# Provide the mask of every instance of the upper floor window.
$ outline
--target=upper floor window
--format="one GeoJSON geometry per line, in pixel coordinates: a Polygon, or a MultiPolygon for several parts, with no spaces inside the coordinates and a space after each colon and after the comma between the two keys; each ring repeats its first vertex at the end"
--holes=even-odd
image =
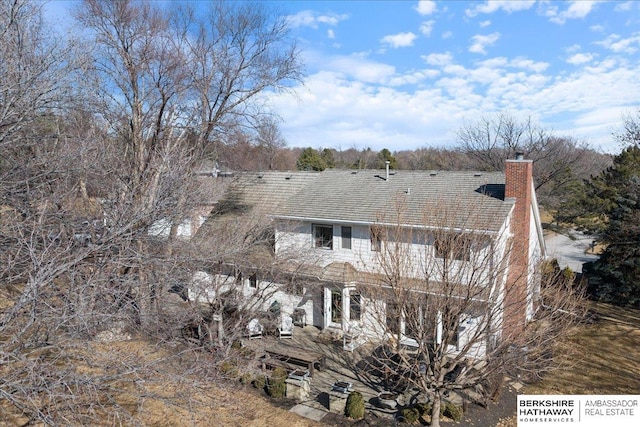
{"type": "Polygon", "coordinates": [[[462,261],[469,261],[471,253],[471,248],[470,239],[465,236],[459,235],[449,235],[445,236],[440,236],[434,240],[434,244],[436,257],[440,258],[444,258],[462,261]]]}
{"type": "Polygon", "coordinates": [[[381,241],[380,237],[376,231],[372,230],[371,231],[370,239],[371,241],[371,250],[374,251],[380,251],[381,249],[381,241]]]}
{"type": "Polygon", "coordinates": [[[341,228],[341,243],[342,249],[352,249],[352,244],[351,240],[352,236],[352,231],[351,227],[343,226],[341,228]]]}
{"type": "Polygon", "coordinates": [[[333,225],[328,225],[314,224],[313,227],[314,245],[316,248],[333,249],[333,225]]]}
{"type": "Polygon", "coordinates": [[[254,273],[249,276],[249,287],[253,288],[257,288],[257,273],[254,273]]]}

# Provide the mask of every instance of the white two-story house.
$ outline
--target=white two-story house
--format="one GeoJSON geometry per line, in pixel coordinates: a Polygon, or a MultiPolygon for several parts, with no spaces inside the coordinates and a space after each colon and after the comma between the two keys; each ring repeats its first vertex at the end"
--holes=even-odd
{"type": "MultiPolygon", "coordinates": [[[[345,333],[355,328],[368,337],[383,338],[391,333],[410,345],[415,324],[411,323],[407,300],[421,301],[421,295],[432,295],[431,302],[468,300],[452,349],[461,348],[473,333],[475,323],[489,322],[493,340],[505,334],[515,334],[534,314],[539,287],[537,266],[544,256],[544,241],[532,179],[532,162],[519,158],[507,162],[504,173],[491,172],[332,170],[321,172],[272,172],[239,174],[228,187],[229,199],[242,208],[235,220],[240,222],[266,220],[273,260],[268,268],[259,268],[249,256],[234,260],[235,271],[213,272],[211,281],[239,287],[245,299],[260,294],[262,308],[267,310],[275,301],[283,313],[305,312],[306,324],[345,333]],[[399,289],[406,293],[402,309],[390,296],[397,298],[399,289]]],[[[434,317],[434,340],[439,340],[442,309],[434,317]]],[[[484,346],[482,342],[474,351],[481,357],[484,346]]]]}

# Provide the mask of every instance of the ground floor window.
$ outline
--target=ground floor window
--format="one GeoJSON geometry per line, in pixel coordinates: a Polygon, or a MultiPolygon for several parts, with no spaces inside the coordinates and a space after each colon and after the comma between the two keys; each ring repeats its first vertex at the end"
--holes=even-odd
{"type": "Polygon", "coordinates": [[[342,323],[342,290],[331,290],[331,321],[335,323],[342,323]]]}
{"type": "Polygon", "coordinates": [[[354,320],[357,321],[361,320],[362,303],[361,302],[361,295],[353,292],[350,296],[350,320],[354,320]]]}

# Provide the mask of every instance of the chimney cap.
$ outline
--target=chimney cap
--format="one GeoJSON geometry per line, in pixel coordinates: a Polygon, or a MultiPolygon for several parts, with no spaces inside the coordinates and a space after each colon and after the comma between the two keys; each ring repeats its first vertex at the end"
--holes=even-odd
{"type": "Polygon", "coordinates": [[[524,160],[524,152],[519,151],[515,153],[515,160],[524,160]]]}

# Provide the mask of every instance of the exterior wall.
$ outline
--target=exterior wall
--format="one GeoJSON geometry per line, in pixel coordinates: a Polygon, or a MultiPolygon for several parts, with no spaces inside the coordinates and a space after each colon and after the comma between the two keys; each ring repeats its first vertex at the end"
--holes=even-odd
{"type": "MultiPolygon", "coordinates": [[[[342,248],[341,230],[342,224],[324,224],[333,226],[333,249],[316,248],[312,232],[314,223],[289,223],[281,222],[276,227],[276,255],[285,256],[290,253],[302,258],[308,263],[324,267],[332,263],[349,263],[359,271],[371,273],[382,273],[379,256],[383,256],[380,252],[372,250],[370,227],[363,225],[344,225],[352,227],[351,249],[342,248]]],[[[481,267],[474,270],[467,261],[450,260],[449,267],[450,277],[459,282],[468,282],[470,274],[474,275],[473,283],[493,282],[491,265],[497,262],[496,256],[503,256],[508,235],[506,229],[502,229],[496,238],[495,236],[480,248],[472,253],[471,260],[476,261],[476,267],[481,267]],[[477,278],[479,269],[483,277],[477,278]]],[[[406,277],[423,278],[425,270],[436,271],[441,271],[443,261],[436,257],[435,249],[432,238],[427,244],[412,242],[407,252],[410,258],[406,264],[406,277]]],[[[381,245],[393,245],[396,243],[383,241],[381,245]]]]}

